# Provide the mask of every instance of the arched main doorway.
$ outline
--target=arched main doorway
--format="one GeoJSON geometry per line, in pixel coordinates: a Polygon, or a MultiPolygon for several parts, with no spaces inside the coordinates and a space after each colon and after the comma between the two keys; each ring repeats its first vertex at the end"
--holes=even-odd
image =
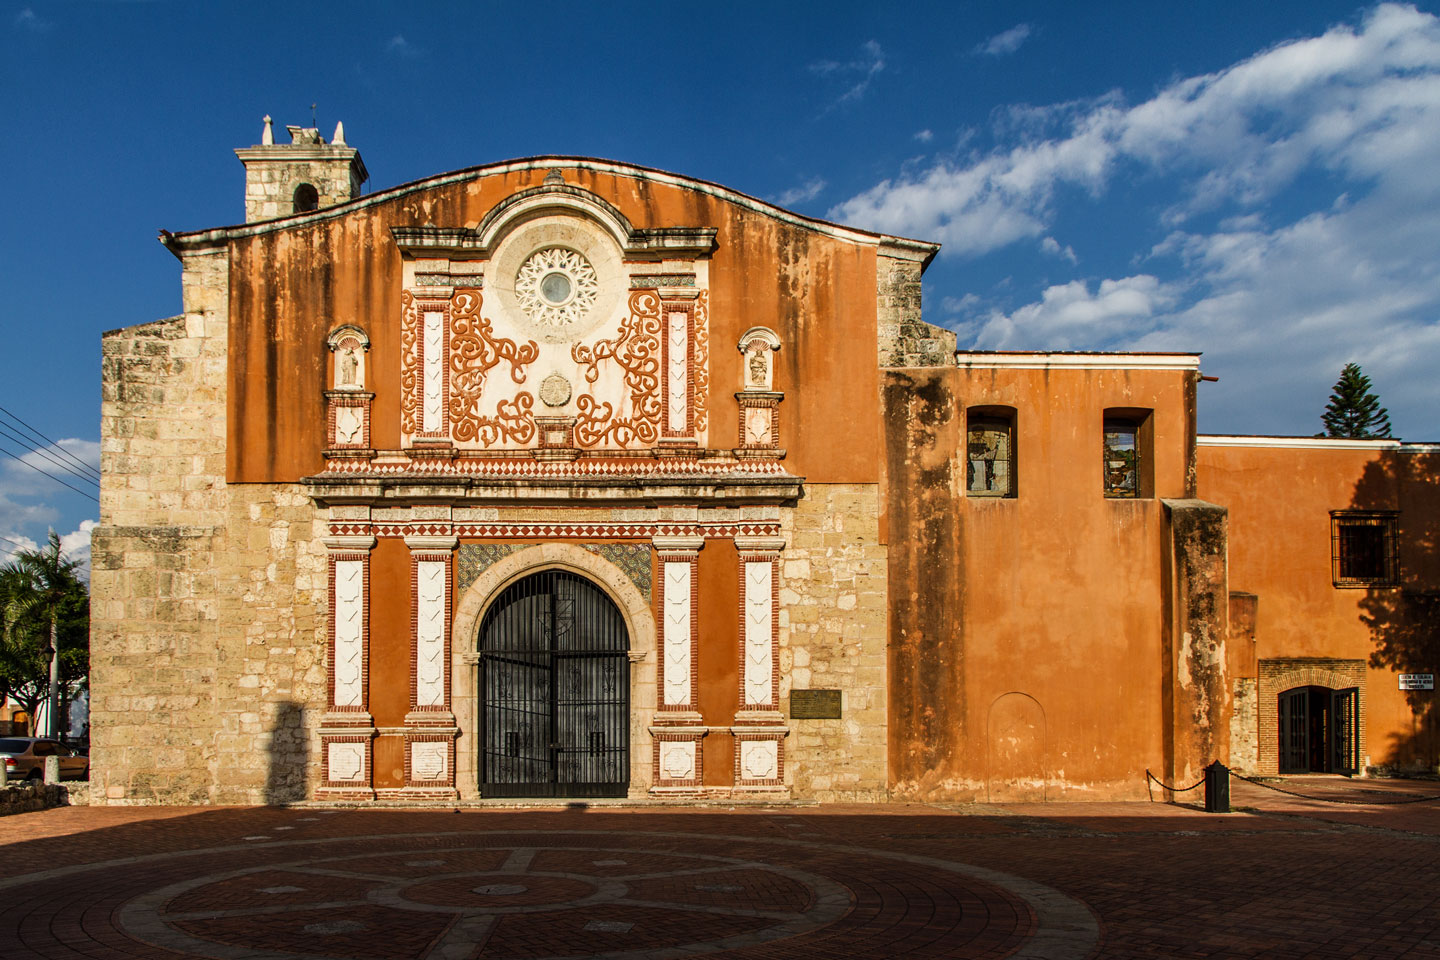
{"type": "Polygon", "coordinates": [[[623,616],[605,592],[585,578],[564,570],[546,570],[518,580],[503,591],[485,615],[479,633],[481,710],[479,771],[482,796],[581,797],[625,796],[629,780],[629,640],[623,616]]]}
{"type": "Polygon", "coordinates": [[[1358,716],[1358,688],[1334,689],[1323,686],[1312,685],[1288,689],[1279,694],[1279,773],[1321,772],[1355,774],[1359,769],[1358,716]]]}

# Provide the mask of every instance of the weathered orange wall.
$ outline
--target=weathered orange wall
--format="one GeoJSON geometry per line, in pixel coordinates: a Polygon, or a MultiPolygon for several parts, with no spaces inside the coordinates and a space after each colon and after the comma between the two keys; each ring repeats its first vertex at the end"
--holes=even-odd
{"type": "Polygon", "coordinates": [[[1198,448],[1200,495],[1229,507],[1231,521],[1230,588],[1257,595],[1256,659],[1311,657],[1368,661],[1366,737],[1362,748],[1374,764],[1436,764],[1440,738],[1435,729],[1435,694],[1407,696],[1398,690],[1397,672],[1440,672],[1440,656],[1435,627],[1413,622],[1404,592],[1440,591],[1440,563],[1435,554],[1440,524],[1440,456],[1361,446],[1316,448],[1205,446],[1198,448]],[[1399,510],[1399,554],[1403,588],[1336,588],[1332,579],[1330,510],[1399,510]],[[1376,660],[1386,637],[1392,638],[1393,663],[1376,660]],[[1413,709],[1431,715],[1428,727],[1413,709]]]}
{"type": "MultiPolygon", "coordinates": [[[[732,540],[709,540],[699,554],[698,663],[699,677],[698,706],[707,726],[724,728],[733,724],[739,696],[739,558],[732,540]]],[[[728,786],[734,783],[733,736],[713,729],[703,740],[703,783],[712,786],[728,786]]]]}
{"type": "MultiPolygon", "coordinates": [[[[492,174],[411,193],[327,220],[284,228],[229,242],[231,263],[228,478],[232,482],[292,481],[322,470],[326,336],[338,323],[357,322],[371,336],[367,384],[377,394],[371,424],[374,445],[381,450],[399,447],[399,406],[401,257],[390,235],[391,226],[475,226],[494,204],[519,190],[538,185],[549,169],[492,174]]],[[[734,392],[742,384],[737,339],[750,326],[770,325],[784,342],[777,358],[775,388],[787,392],[780,413],[789,470],[826,483],[875,481],[878,444],[875,248],[822,234],[690,189],[636,178],[571,168],[563,170],[566,182],[590,189],[618,207],[637,227],[713,226],[719,231],[710,269],[710,446],[734,447],[739,429],[734,392]]]]}
{"type": "Polygon", "coordinates": [[[890,629],[890,755],[892,787],[901,795],[929,798],[1038,799],[1039,790],[1005,782],[1028,776],[1004,766],[1043,754],[1044,797],[1076,799],[1144,796],[1144,770],[1162,763],[1162,648],[1166,620],[1162,539],[1168,531],[1160,497],[1186,497],[1192,410],[1189,371],[1034,370],[989,368],[892,371],[885,382],[891,584],[890,629]],[[964,409],[978,404],[1015,407],[1018,498],[965,498],[964,409]],[[1155,500],[1107,500],[1102,494],[1102,414],[1106,407],[1152,408],[1155,500]]]}
{"type": "Polygon", "coordinates": [[[412,563],[409,549],[402,539],[381,537],[377,541],[370,560],[370,710],[378,726],[402,726],[410,704],[410,663],[414,644],[411,617],[411,591],[412,563]]]}

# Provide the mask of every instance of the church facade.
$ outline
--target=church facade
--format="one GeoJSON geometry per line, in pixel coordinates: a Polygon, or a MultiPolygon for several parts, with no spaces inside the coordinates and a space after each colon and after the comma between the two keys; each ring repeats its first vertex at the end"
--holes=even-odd
{"type": "Polygon", "coordinates": [[[276,145],[268,121],[261,145],[237,151],[246,169],[246,224],[160,237],[182,264],[183,315],[105,334],[101,524],[93,539],[92,762],[96,799],[111,802],[427,802],[614,797],[634,801],[1111,799],[1144,796],[1144,770],[1189,781],[1213,758],[1258,771],[1434,767],[1433,692],[1399,690],[1397,676],[1426,674],[1417,617],[1434,583],[1435,449],[1412,444],[1197,437],[1198,355],[957,352],[954,334],[921,319],[921,275],[939,246],[809,219],[713,184],[629,164],[550,156],[477,167],[362,196],[366,171],[355,148],[301,128],[276,145]]]}

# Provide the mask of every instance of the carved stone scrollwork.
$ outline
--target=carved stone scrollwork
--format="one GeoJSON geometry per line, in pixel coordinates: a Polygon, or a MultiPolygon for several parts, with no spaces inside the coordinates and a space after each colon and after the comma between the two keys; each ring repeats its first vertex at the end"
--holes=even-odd
{"type": "Polygon", "coordinates": [[[489,372],[503,361],[509,361],[511,379],[518,384],[526,382],[525,367],[538,358],[538,346],[533,340],[519,345],[513,340],[495,336],[490,322],[481,316],[482,296],[479,290],[467,288],[456,291],[452,299],[450,351],[450,391],[449,410],[452,434],[457,441],[468,442],[478,439],[487,446],[503,440],[527,443],[535,436],[532,393],[522,391],[512,398],[498,401],[494,417],[483,414],[480,405],[489,372]]]}
{"type": "Polygon", "coordinates": [[[652,290],[637,290],[630,293],[629,310],[615,339],[597,341],[592,347],[577,343],[571,350],[573,359],[584,366],[585,379],[593,385],[599,377],[599,364],[611,359],[623,369],[625,384],[630,396],[630,416],[619,416],[610,403],[599,401],[589,392],[576,399],[577,416],[574,439],[580,447],[593,447],[605,441],[621,447],[633,442],[652,443],[658,438],[662,411],[660,397],[660,341],[663,325],[660,297],[652,290]]]}
{"type": "Polygon", "coordinates": [[[709,388],[708,365],[708,291],[701,291],[696,300],[694,319],[694,367],[692,372],[694,400],[694,428],[697,433],[704,433],[708,424],[708,404],[709,388]]]}

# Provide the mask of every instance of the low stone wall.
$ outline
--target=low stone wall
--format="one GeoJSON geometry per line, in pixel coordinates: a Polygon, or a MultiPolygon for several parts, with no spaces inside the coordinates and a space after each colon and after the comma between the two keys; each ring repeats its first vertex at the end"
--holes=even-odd
{"type": "Polygon", "coordinates": [[[42,810],[65,805],[89,805],[89,783],[46,784],[24,781],[0,788],[0,816],[42,810]]]}

